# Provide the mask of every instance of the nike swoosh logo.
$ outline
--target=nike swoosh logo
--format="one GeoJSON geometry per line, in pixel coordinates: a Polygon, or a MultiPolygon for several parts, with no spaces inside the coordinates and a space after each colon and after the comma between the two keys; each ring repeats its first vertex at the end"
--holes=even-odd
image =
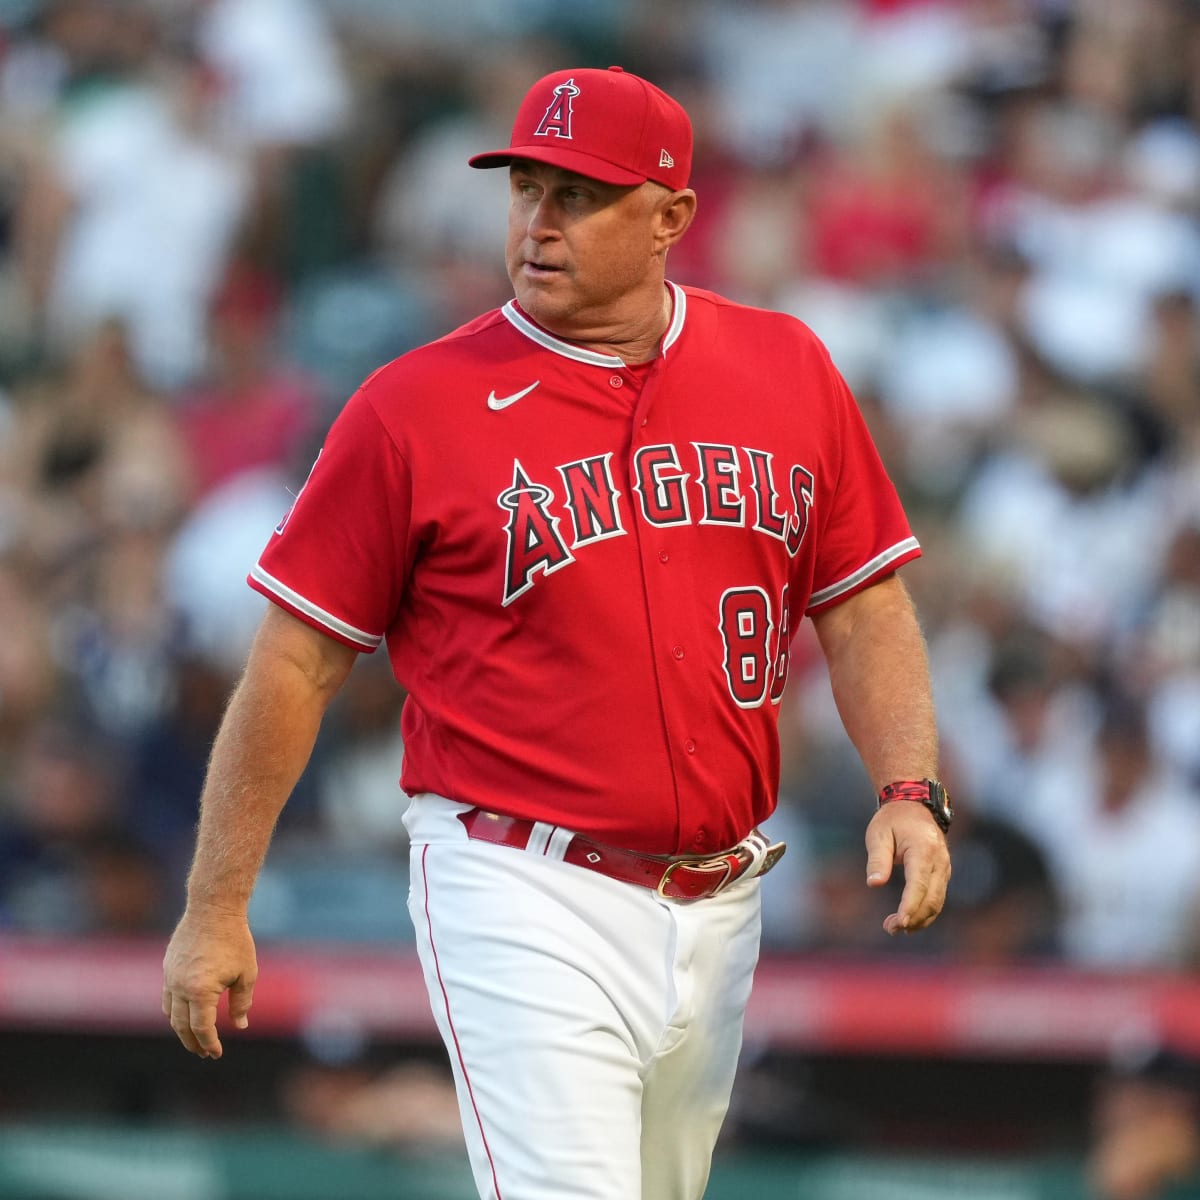
{"type": "Polygon", "coordinates": [[[540,383],[540,379],[524,389],[508,396],[497,397],[494,391],[490,392],[487,401],[488,407],[495,411],[501,410],[515,403],[534,390],[540,383]]]}

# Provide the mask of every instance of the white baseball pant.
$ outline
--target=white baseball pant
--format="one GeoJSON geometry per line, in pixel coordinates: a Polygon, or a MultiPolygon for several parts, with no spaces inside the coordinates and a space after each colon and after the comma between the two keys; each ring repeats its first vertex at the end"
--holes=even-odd
{"type": "Polygon", "coordinates": [[[436,795],[414,797],[405,818],[412,839],[409,907],[432,1008],[450,1057],[473,1174],[481,1200],[701,1200],[708,1177],[712,1152],[729,1103],[760,936],[759,878],[741,879],[715,897],[686,904],[663,899],[654,892],[534,853],[469,839],[456,814],[469,808],[436,795]]]}

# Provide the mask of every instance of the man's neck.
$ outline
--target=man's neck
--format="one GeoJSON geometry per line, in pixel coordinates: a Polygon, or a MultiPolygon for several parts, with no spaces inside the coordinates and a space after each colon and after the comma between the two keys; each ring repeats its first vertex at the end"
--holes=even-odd
{"type": "Polygon", "coordinates": [[[569,329],[543,324],[543,328],[560,340],[593,352],[615,356],[631,366],[658,358],[663,338],[670,325],[673,313],[674,299],[670,288],[663,283],[661,306],[652,311],[648,311],[642,319],[614,326],[598,319],[593,327],[585,321],[572,321],[569,329]]]}

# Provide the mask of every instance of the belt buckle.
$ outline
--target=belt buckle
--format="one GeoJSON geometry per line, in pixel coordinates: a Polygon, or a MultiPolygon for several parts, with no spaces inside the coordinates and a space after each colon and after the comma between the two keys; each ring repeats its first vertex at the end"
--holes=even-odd
{"type": "Polygon", "coordinates": [[[733,879],[734,866],[729,857],[697,861],[684,859],[679,859],[669,863],[663,873],[656,888],[656,893],[665,899],[677,899],[692,900],[711,897],[720,893],[733,879]],[[668,896],[665,889],[670,883],[675,870],[682,867],[705,871],[719,864],[723,869],[724,875],[711,889],[694,897],[676,897],[668,896]]]}
{"type": "Polygon", "coordinates": [[[763,862],[757,874],[761,875],[766,873],[776,864],[786,851],[787,847],[786,842],[782,841],[769,845],[764,855],[763,862]]]}

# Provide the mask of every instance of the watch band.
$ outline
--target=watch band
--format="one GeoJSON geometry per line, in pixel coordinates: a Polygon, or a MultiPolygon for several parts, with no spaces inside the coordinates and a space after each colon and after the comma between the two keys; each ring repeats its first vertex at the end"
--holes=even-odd
{"type": "Polygon", "coordinates": [[[931,814],[944,833],[948,832],[954,813],[949,797],[944,787],[939,781],[927,778],[922,780],[905,780],[893,782],[882,788],[877,798],[877,808],[884,804],[900,800],[914,801],[923,805],[931,814]]]}

